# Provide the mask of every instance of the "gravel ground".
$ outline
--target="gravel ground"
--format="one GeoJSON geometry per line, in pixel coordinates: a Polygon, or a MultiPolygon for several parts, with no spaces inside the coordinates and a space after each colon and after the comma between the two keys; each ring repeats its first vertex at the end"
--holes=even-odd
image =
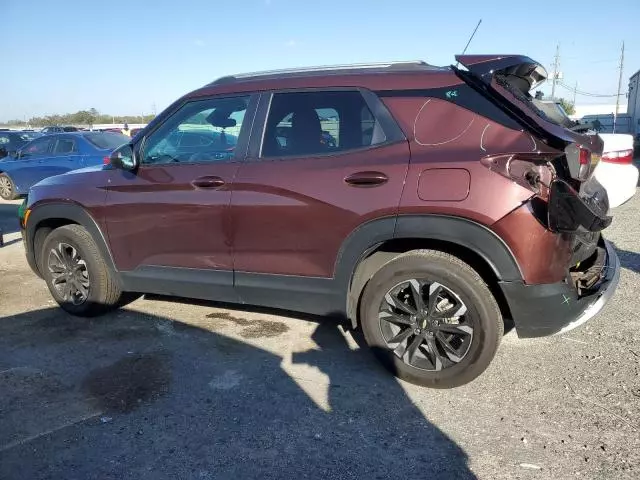
{"type": "Polygon", "coordinates": [[[565,336],[519,341],[513,332],[506,335],[491,367],[473,383],[450,391],[430,390],[399,382],[382,369],[362,345],[361,336],[328,319],[229,309],[216,304],[144,298],[107,317],[90,320],[75,319],[55,307],[43,283],[28,270],[14,217],[18,204],[0,204],[0,227],[5,229],[7,242],[0,254],[0,479],[51,478],[78,479],[251,478],[387,478],[394,477],[511,479],[640,478],[640,320],[638,296],[640,289],[640,195],[618,209],[606,236],[615,242],[624,267],[617,293],[601,315],[565,336]]]}

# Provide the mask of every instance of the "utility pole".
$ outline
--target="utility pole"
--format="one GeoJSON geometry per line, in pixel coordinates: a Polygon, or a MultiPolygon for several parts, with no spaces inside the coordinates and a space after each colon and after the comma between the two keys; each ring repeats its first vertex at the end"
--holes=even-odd
{"type": "Polygon", "coordinates": [[[614,120],[613,129],[613,133],[615,133],[616,129],[617,120],[619,112],[620,95],[622,83],[623,70],[624,62],[624,40],[622,45],[620,61],[619,68],[619,78],[617,94],[616,99],[616,106],[614,120]]]}
{"type": "Polygon", "coordinates": [[[553,73],[552,86],[551,99],[555,101],[555,90],[558,73],[559,61],[559,44],[557,44],[556,51],[556,53],[554,63],[554,69],[553,73]]]}
{"type": "Polygon", "coordinates": [[[576,80],[575,84],[573,98],[573,103],[575,109],[576,102],[576,98],[578,83],[576,80]]]}

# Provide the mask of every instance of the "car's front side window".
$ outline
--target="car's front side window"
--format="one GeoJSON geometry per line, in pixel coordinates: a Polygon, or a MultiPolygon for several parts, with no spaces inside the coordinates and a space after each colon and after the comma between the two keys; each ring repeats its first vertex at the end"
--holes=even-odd
{"type": "Polygon", "coordinates": [[[249,102],[249,96],[201,100],[186,103],[146,139],[142,156],[142,164],[201,163],[205,163],[231,160],[235,158],[235,150],[249,102]]]}
{"type": "Polygon", "coordinates": [[[25,156],[42,155],[48,153],[51,140],[48,138],[44,138],[40,139],[37,139],[26,145],[22,151],[22,155],[25,156]]]}

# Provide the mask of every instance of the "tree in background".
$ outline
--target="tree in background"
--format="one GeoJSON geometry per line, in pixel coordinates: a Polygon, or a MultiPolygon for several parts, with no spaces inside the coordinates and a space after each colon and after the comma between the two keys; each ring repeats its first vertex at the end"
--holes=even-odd
{"type": "Polygon", "coordinates": [[[137,115],[114,116],[100,113],[93,107],[88,110],[83,110],[73,113],[58,115],[58,114],[41,117],[33,117],[26,121],[22,120],[9,120],[6,125],[17,127],[24,127],[28,125],[35,127],[39,127],[57,125],[77,125],[88,126],[98,124],[125,123],[135,124],[138,123],[149,123],[156,115],[137,115]]]}
{"type": "Polygon", "coordinates": [[[575,105],[572,103],[563,98],[559,98],[557,101],[563,108],[567,114],[567,115],[571,115],[575,114],[575,105]]]}

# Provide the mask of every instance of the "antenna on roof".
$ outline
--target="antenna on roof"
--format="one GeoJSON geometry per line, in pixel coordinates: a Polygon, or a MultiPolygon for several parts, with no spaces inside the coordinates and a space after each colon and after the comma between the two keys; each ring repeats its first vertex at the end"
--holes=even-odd
{"type": "MultiPolygon", "coordinates": [[[[466,45],[461,55],[464,55],[466,52],[480,25],[482,21],[482,19],[480,19],[477,24],[466,45]]],[[[456,68],[459,64],[459,62],[456,62],[456,68]]]]}

